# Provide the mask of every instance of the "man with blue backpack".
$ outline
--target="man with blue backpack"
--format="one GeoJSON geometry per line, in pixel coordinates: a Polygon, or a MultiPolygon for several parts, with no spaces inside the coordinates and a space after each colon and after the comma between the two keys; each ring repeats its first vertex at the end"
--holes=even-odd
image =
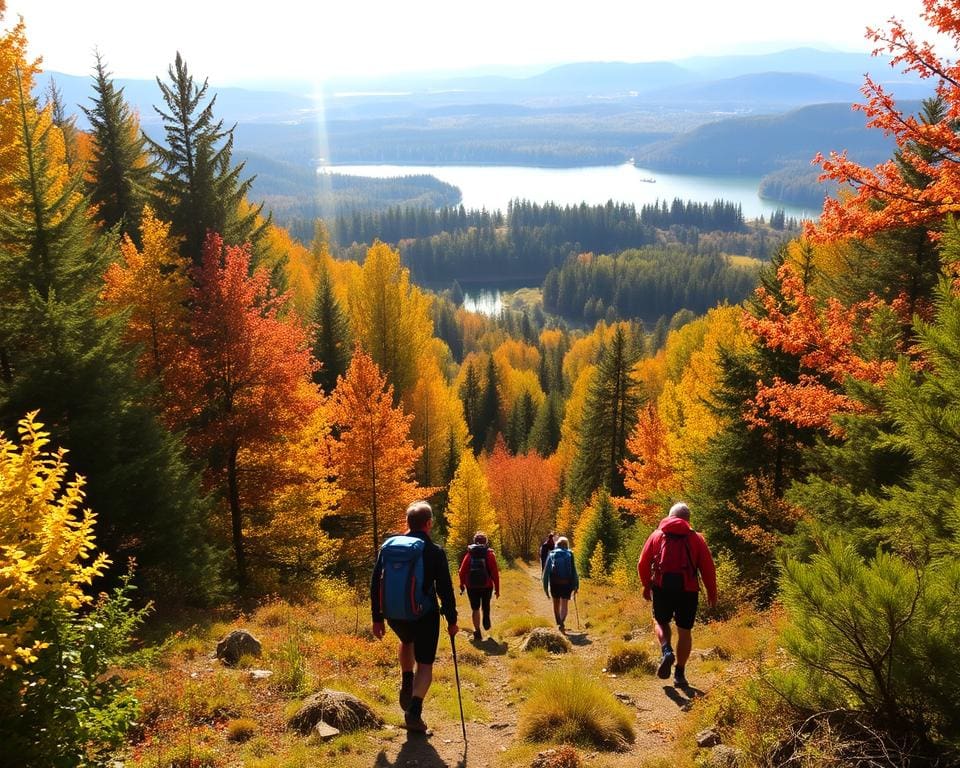
{"type": "Polygon", "coordinates": [[[557,539],[555,548],[549,551],[543,568],[542,579],[544,590],[548,597],[552,597],[555,619],[560,632],[565,632],[565,621],[568,611],[568,604],[572,594],[577,592],[579,588],[579,579],[572,550],[569,549],[569,540],[562,536],[557,539]]]}
{"type": "Polygon", "coordinates": [[[449,635],[453,638],[458,633],[456,600],[445,551],[430,540],[433,523],[432,509],[426,501],[416,501],[406,509],[407,530],[405,534],[388,538],[380,549],[371,579],[370,592],[373,636],[381,640],[385,634],[384,619],[399,639],[399,661],[402,675],[399,702],[405,713],[405,727],[412,732],[429,733],[422,717],[423,701],[432,681],[432,669],[439,641],[441,612],[447,621],[449,635]]]}

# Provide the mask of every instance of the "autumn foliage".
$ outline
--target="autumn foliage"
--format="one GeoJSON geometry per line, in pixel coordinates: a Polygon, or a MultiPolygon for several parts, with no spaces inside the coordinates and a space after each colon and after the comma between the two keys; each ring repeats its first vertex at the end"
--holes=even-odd
{"type": "Polygon", "coordinates": [[[64,449],[50,451],[48,435],[33,412],[19,422],[20,447],[0,435],[0,591],[0,674],[4,668],[12,670],[36,660],[36,653],[46,645],[31,636],[40,614],[57,606],[73,611],[91,601],[85,590],[93,578],[102,574],[110,560],[102,553],[93,558],[95,514],[81,507],[84,497],[82,477],[68,480],[68,468],[64,449]]]}
{"type": "MultiPolygon", "coordinates": [[[[852,161],[843,152],[831,152],[828,157],[817,156],[816,161],[822,165],[824,178],[851,185],[854,191],[850,197],[826,200],[819,223],[808,228],[817,240],[841,238],[867,238],[891,228],[930,224],[935,226],[946,214],[960,212],[960,138],[955,129],[960,113],[960,62],[937,55],[932,41],[917,39],[900,20],[892,19],[888,29],[868,29],[868,38],[875,43],[875,54],[887,53],[892,56],[891,65],[931,81],[935,93],[947,108],[942,120],[930,123],[904,112],[891,93],[868,75],[863,90],[868,102],[854,107],[866,113],[868,126],[893,136],[902,160],[928,181],[922,187],[907,181],[900,165],[893,159],[869,169],[852,161]]],[[[934,34],[944,36],[956,45],[960,40],[960,5],[942,0],[923,0],[923,17],[934,34]]]]}

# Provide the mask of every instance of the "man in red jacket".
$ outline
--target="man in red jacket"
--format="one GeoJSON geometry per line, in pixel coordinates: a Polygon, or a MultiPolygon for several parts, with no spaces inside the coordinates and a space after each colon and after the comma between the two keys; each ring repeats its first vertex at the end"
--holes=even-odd
{"type": "Polygon", "coordinates": [[[493,551],[489,546],[486,534],[478,531],[474,537],[474,543],[470,545],[459,569],[460,594],[466,589],[472,611],[475,641],[480,641],[482,637],[480,629],[481,623],[481,607],[483,615],[483,628],[489,630],[491,626],[490,613],[491,597],[493,593],[499,598],[500,587],[498,565],[493,551]]]}
{"type": "Polygon", "coordinates": [[[685,666],[692,648],[692,630],[697,610],[701,575],[705,586],[709,605],[714,607],[717,599],[716,570],[710,551],[703,536],[692,529],[689,523],[690,511],[685,502],[678,502],[671,507],[669,514],[650,535],[644,545],[637,568],[643,588],[643,598],[649,601],[652,595],[655,634],[661,646],[662,656],[657,671],[658,678],[667,679],[675,661],[674,686],[686,689],[685,666]],[[670,621],[676,620],[678,638],[676,652],[672,649],[670,621]]]}

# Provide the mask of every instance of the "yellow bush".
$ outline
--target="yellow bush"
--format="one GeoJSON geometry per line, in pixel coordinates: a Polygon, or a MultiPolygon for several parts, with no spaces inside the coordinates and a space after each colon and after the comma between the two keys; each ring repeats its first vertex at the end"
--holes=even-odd
{"type": "Polygon", "coordinates": [[[82,588],[102,573],[109,561],[103,553],[88,563],[93,553],[95,515],[89,510],[78,510],[83,500],[83,477],[65,483],[68,469],[63,448],[53,452],[47,450],[48,436],[32,411],[19,423],[20,447],[0,436],[0,667],[12,670],[36,660],[36,653],[47,645],[30,638],[39,612],[56,603],[71,611],[90,601],[82,588]]]}

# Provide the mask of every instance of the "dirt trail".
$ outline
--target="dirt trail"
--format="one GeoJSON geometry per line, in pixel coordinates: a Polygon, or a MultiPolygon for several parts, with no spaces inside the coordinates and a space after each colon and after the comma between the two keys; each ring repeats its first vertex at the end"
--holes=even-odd
{"type": "MultiPolygon", "coordinates": [[[[515,762],[505,753],[516,741],[518,703],[514,702],[510,685],[512,660],[503,642],[515,648],[520,638],[503,638],[502,643],[487,637],[480,644],[473,644],[466,629],[471,625],[469,609],[461,599],[461,627],[465,628],[457,638],[458,655],[462,647],[472,645],[487,655],[481,668],[486,685],[470,688],[484,714],[466,723],[468,745],[464,746],[459,715],[453,718],[444,715],[431,700],[432,690],[425,703],[424,716],[434,733],[431,738],[410,734],[398,729],[384,742],[372,762],[374,768],[496,768],[529,765],[529,760],[515,762]]],[[[580,606],[581,629],[577,630],[576,610],[571,602],[567,625],[573,653],[598,675],[607,679],[610,689],[636,714],[637,738],[629,751],[615,754],[603,753],[603,766],[619,767],[636,766],[644,760],[661,754],[672,739],[678,723],[691,704],[691,697],[653,676],[608,676],[602,672],[610,638],[590,635],[589,620],[580,606]]],[[[512,572],[509,587],[519,592],[501,612],[495,603],[493,614],[495,626],[517,612],[542,617],[553,623],[552,603],[542,592],[539,570],[531,567],[512,572]]],[[[435,672],[435,680],[446,666],[452,679],[452,663],[449,640],[442,636],[435,672]]],[[[694,697],[702,695],[713,682],[710,676],[698,677],[694,697]]],[[[637,626],[647,626],[646,617],[637,617],[637,626]]],[[[462,679],[464,662],[460,660],[462,679]]]]}

